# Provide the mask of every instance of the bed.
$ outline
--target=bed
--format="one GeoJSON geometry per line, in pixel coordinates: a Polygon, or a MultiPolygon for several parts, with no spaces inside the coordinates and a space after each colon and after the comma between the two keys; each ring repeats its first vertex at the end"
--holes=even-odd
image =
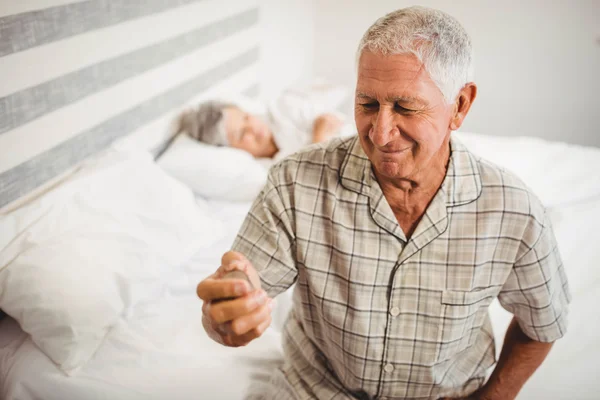
{"type": "MultiPolygon", "coordinates": [[[[8,314],[0,319],[0,398],[8,400],[128,399],[241,399],[252,380],[268,379],[270,371],[282,362],[280,335],[291,301],[289,292],[277,298],[273,324],[262,337],[244,348],[230,349],[209,341],[201,326],[201,304],[194,293],[197,283],[219,266],[221,254],[228,249],[266,175],[264,165],[253,159],[234,157],[247,186],[234,185],[240,178],[226,168],[215,168],[214,161],[227,162],[223,153],[208,153],[212,149],[198,148],[192,152],[194,175],[207,179],[190,181],[172,171],[183,166],[190,142],[176,144],[185,153],[174,153],[172,138],[174,117],[184,107],[224,93],[254,97],[259,91],[259,6],[257,1],[237,1],[224,8],[217,0],[166,2],[157,0],[142,2],[113,1],[108,9],[103,1],[57,2],[54,7],[24,10],[17,3],[0,11],[0,75],[14,78],[0,86],[0,307],[8,314]],[[30,65],[41,57],[48,61],[43,71],[30,65]],[[73,14],[84,16],[77,24],[65,17],[73,14]]],[[[596,267],[600,254],[596,229],[600,221],[600,177],[589,171],[600,171],[600,149],[570,145],[526,137],[496,137],[458,131],[456,135],[474,152],[519,174],[548,207],[569,277],[573,298],[568,336],[557,342],[549,357],[521,392],[519,399],[596,399],[600,388],[597,377],[600,323],[592,307],[600,300],[600,273],[596,267]]],[[[498,349],[511,316],[495,302],[491,309],[498,349]]]]}
{"type": "MultiPolygon", "coordinates": [[[[207,338],[200,323],[200,304],[195,295],[195,285],[219,265],[220,256],[230,245],[249,207],[250,202],[195,197],[201,210],[214,219],[211,230],[218,238],[207,247],[200,243],[184,261],[169,270],[152,283],[151,293],[161,293],[158,297],[134,299],[126,317],[111,329],[94,355],[75,375],[68,376],[38,347],[13,318],[5,317],[0,322],[0,392],[3,399],[161,399],[168,398],[187,399],[208,398],[241,399],[252,378],[268,379],[269,370],[281,362],[280,332],[291,300],[287,294],[278,299],[273,324],[260,339],[243,348],[232,349],[219,346],[207,338]]],[[[557,203],[549,208],[569,277],[573,295],[568,336],[557,342],[548,359],[525,386],[519,398],[578,399],[594,399],[599,387],[596,376],[600,343],[596,334],[600,325],[592,310],[600,297],[600,274],[594,267],[599,254],[595,224],[600,221],[600,196],[590,191],[590,197],[556,199],[557,203]]],[[[457,134],[462,140],[485,152],[484,145],[495,150],[491,157],[504,157],[506,166],[516,155],[498,154],[497,150],[508,144],[507,139],[474,134],[457,134]]],[[[521,142],[523,151],[528,151],[527,142],[535,143],[539,157],[552,156],[552,150],[568,149],[573,146],[527,138],[509,139],[513,144],[521,142]]],[[[576,158],[563,154],[563,160],[552,157],[558,169],[561,164],[581,161],[581,157],[589,156],[588,162],[598,163],[600,153],[598,149],[576,148],[571,150],[576,158]]],[[[501,343],[510,316],[495,302],[491,308],[497,343],[501,343]]],[[[596,178],[592,177],[588,183],[593,183],[600,189],[596,178]]],[[[552,185],[547,193],[557,189],[552,185]]]]}

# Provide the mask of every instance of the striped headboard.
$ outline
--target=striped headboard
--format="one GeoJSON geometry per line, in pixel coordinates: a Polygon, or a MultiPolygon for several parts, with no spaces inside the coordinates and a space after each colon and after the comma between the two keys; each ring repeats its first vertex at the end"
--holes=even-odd
{"type": "Polygon", "coordinates": [[[223,92],[253,95],[258,94],[259,42],[259,9],[257,0],[21,0],[17,1],[0,1],[0,209],[67,173],[88,157],[108,147],[112,142],[126,136],[146,149],[157,150],[164,145],[175,115],[184,107],[223,92]]]}

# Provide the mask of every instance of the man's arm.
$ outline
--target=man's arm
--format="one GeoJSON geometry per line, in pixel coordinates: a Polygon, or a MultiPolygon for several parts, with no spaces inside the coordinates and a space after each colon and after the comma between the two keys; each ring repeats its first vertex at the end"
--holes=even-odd
{"type": "Polygon", "coordinates": [[[470,397],[475,399],[490,400],[500,399],[505,400],[515,399],[517,395],[525,383],[542,363],[548,354],[553,344],[536,341],[528,337],[521,329],[514,317],[507,330],[499,361],[488,382],[478,391],[470,397]]]}
{"type": "Polygon", "coordinates": [[[313,125],[312,140],[313,143],[318,143],[326,140],[330,138],[340,129],[342,125],[342,121],[336,116],[332,114],[322,114],[316,118],[313,125]]]}
{"type": "Polygon", "coordinates": [[[532,205],[538,209],[537,218],[531,219],[525,234],[522,248],[525,253],[517,259],[498,297],[501,305],[514,315],[506,334],[499,361],[488,382],[472,397],[476,399],[514,399],[525,383],[545,359],[552,346],[553,342],[563,337],[567,330],[568,307],[571,297],[567,279],[548,215],[544,212],[541,219],[541,205],[532,205]]]}

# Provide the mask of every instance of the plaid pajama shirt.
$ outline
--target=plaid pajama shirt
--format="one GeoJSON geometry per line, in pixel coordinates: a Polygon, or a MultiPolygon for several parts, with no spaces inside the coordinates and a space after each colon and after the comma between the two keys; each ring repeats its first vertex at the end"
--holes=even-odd
{"type": "Polygon", "coordinates": [[[411,237],[407,240],[383,194],[357,136],[312,147],[289,157],[271,168],[267,184],[254,203],[232,247],[246,256],[259,272],[263,287],[272,297],[294,285],[293,305],[283,333],[284,363],[268,381],[256,386],[249,398],[284,399],[430,399],[465,396],[483,385],[487,369],[495,364],[495,344],[487,308],[495,298],[516,317],[522,330],[534,340],[550,342],[564,336],[570,297],[566,277],[548,217],[539,201],[518,178],[498,167],[475,157],[452,136],[451,155],[445,179],[411,237]]]}

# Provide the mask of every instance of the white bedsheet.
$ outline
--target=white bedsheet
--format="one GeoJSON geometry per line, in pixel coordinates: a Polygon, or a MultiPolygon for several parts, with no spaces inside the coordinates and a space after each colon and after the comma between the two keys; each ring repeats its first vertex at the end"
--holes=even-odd
{"type": "MultiPolygon", "coordinates": [[[[280,362],[282,357],[279,330],[289,302],[289,296],[279,300],[273,326],[258,340],[243,348],[232,349],[217,345],[207,338],[201,326],[201,305],[195,294],[195,285],[218,266],[221,254],[228,249],[250,204],[227,204],[210,202],[211,213],[226,223],[227,232],[210,251],[199,253],[179,268],[163,284],[161,297],[140,306],[114,328],[92,360],[75,377],[67,377],[41,352],[11,318],[0,320],[0,398],[7,400],[136,399],[241,399],[253,374],[268,378],[268,371],[280,362]]],[[[597,316],[596,305],[600,299],[600,270],[597,266],[600,255],[597,227],[600,223],[600,200],[593,196],[589,199],[579,198],[576,203],[551,207],[550,212],[569,278],[573,295],[568,335],[556,343],[549,357],[524,388],[518,399],[596,399],[600,390],[600,381],[596,378],[598,367],[600,320],[597,316]]],[[[494,302],[491,313],[499,348],[510,316],[494,302]]]]}
{"type": "Polygon", "coordinates": [[[220,255],[228,248],[248,208],[248,204],[226,206],[212,206],[214,213],[230,224],[227,233],[208,253],[199,253],[171,274],[170,278],[163,283],[162,296],[151,302],[139,305],[134,312],[112,329],[102,346],[89,363],[74,377],[67,377],[43,354],[11,318],[0,320],[0,398],[8,400],[42,399],[46,400],[93,399],[236,399],[241,398],[251,375],[262,373],[281,358],[279,333],[272,327],[261,338],[245,348],[233,349],[217,345],[206,336],[201,325],[201,304],[195,295],[195,285],[219,265],[220,255]]]}

